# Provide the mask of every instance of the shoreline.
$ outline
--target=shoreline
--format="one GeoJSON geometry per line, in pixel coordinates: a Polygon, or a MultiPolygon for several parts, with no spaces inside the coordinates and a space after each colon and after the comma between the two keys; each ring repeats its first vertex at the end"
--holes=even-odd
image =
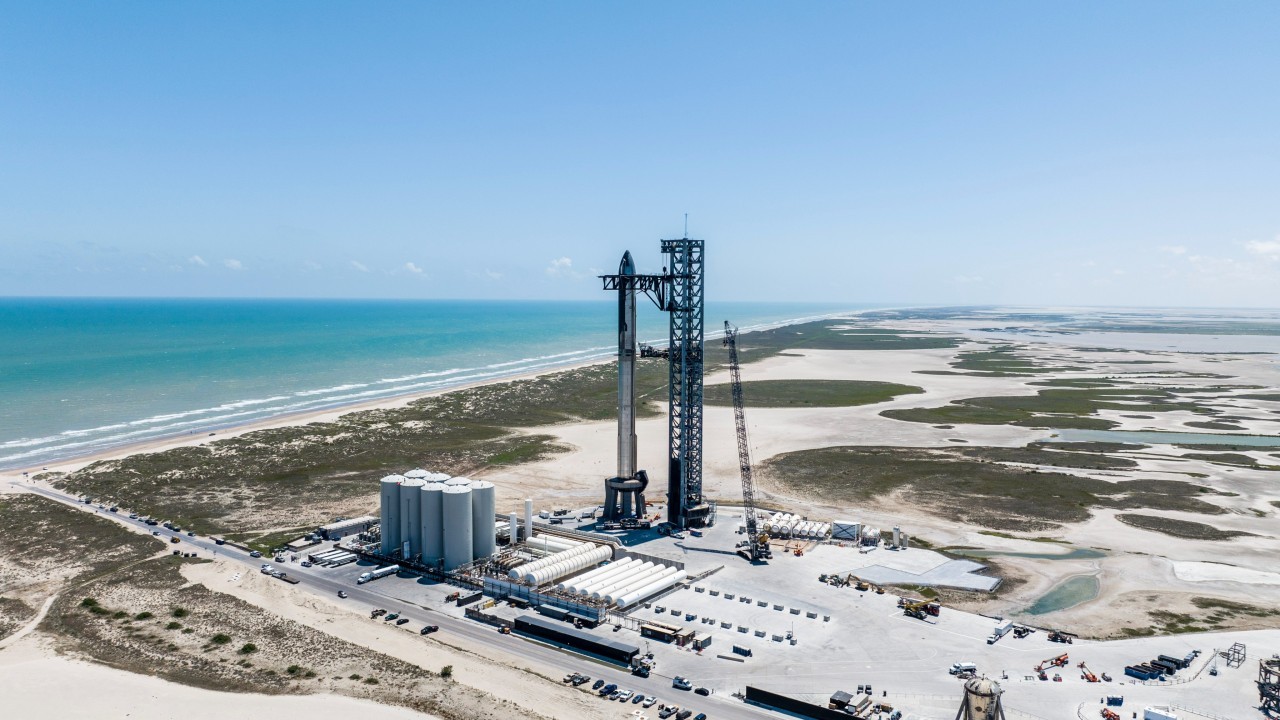
{"type": "MultiPolygon", "coordinates": [[[[319,422],[330,422],[349,413],[401,407],[417,400],[484,386],[531,379],[558,372],[569,371],[615,361],[615,356],[601,358],[544,367],[533,370],[427,390],[393,395],[362,401],[275,415],[247,422],[222,425],[210,425],[192,429],[181,434],[164,435],[102,448],[85,453],[50,459],[30,464],[0,465],[0,478],[27,480],[39,473],[48,472],[71,473],[96,462],[122,458],[137,454],[160,452],[176,448],[196,446],[261,430],[299,426],[319,422]]],[[[863,313],[906,308],[868,308],[814,316],[807,316],[751,326],[747,333],[819,321],[849,318],[863,313]]],[[[721,330],[704,334],[705,338],[715,339],[722,335],[721,330]]],[[[656,348],[666,343],[655,343],[656,348]]]]}

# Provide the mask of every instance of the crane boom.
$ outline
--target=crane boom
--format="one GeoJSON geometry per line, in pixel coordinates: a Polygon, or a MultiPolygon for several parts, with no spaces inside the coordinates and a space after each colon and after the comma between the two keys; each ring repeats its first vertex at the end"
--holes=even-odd
{"type": "Polygon", "coordinates": [[[762,538],[758,530],[754,496],[754,485],[750,455],[750,448],[746,423],[743,393],[736,341],[738,329],[725,320],[723,343],[729,350],[729,364],[743,497],[743,502],[749,555],[752,562],[757,562],[772,557],[766,539],[762,538]]]}

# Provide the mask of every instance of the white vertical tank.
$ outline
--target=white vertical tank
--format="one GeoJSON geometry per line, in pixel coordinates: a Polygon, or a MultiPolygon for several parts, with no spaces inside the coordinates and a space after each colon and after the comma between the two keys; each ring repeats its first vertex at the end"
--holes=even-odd
{"type": "Polygon", "coordinates": [[[425,480],[429,477],[430,473],[420,468],[417,468],[404,473],[404,477],[411,479],[425,480]]]}
{"type": "Polygon", "coordinates": [[[532,537],[533,529],[533,500],[526,498],[524,502],[524,525],[525,539],[532,537]]]}
{"type": "Polygon", "coordinates": [[[509,541],[511,545],[517,544],[519,536],[518,523],[518,512],[511,512],[509,515],[509,541]]]}
{"type": "Polygon", "coordinates": [[[472,482],[469,478],[463,477],[453,477],[444,481],[445,486],[467,486],[472,482]]]}
{"type": "Polygon", "coordinates": [[[382,541],[381,552],[387,556],[400,547],[400,509],[399,488],[404,479],[401,475],[393,474],[383,478],[380,483],[380,524],[382,541]]]}
{"type": "Polygon", "coordinates": [[[892,544],[895,546],[901,546],[901,532],[899,526],[894,526],[892,529],[892,544]]]}
{"type": "Polygon", "coordinates": [[[447,486],[442,490],[443,502],[443,544],[444,566],[445,570],[452,570],[471,561],[473,549],[473,520],[471,504],[471,489],[466,486],[447,486]]]}
{"type": "Polygon", "coordinates": [[[420,507],[421,496],[420,489],[425,483],[420,479],[407,477],[401,484],[399,494],[401,507],[400,518],[401,527],[399,539],[402,545],[407,542],[409,546],[408,552],[404,555],[405,559],[422,552],[421,518],[420,507]]]}
{"type": "Polygon", "coordinates": [[[436,566],[444,556],[443,543],[443,492],[446,486],[438,482],[430,482],[419,488],[420,499],[421,559],[426,565],[436,566]]]}
{"type": "Polygon", "coordinates": [[[469,485],[472,494],[473,532],[473,558],[478,559],[493,556],[496,552],[495,521],[495,489],[492,483],[482,480],[475,480],[469,485]]]}

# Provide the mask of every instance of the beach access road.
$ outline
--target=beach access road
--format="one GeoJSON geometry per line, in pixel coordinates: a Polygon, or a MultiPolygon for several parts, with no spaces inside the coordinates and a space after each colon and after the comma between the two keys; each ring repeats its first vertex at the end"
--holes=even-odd
{"type": "MultiPolygon", "coordinates": [[[[514,635],[501,635],[492,627],[429,608],[415,608],[410,612],[416,619],[440,626],[440,631],[422,639],[413,634],[412,640],[422,643],[441,643],[486,661],[489,674],[499,670],[494,662],[540,676],[551,693],[570,692],[589,703],[587,713],[563,713],[561,707],[554,708],[558,717],[623,717],[632,710],[596,697],[586,690],[573,691],[560,685],[559,678],[577,671],[648,695],[655,695],[715,718],[739,720],[765,720],[782,716],[721,694],[705,697],[688,695],[672,696],[671,677],[655,673],[648,678],[633,677],[627,669],[596,661],[568,651],[514,635]]],[[[317,599],[349,610],[353,619],[366,622],[371,609],[406,606],[404,601],[380,592],[378,582],[357,586],[348,580],[328,577],[319,568],[304,568],[290,562],[285,570],[298,584],[274,583],[279,587],[271,592],[290,599],[289,603],[272,603],[268,610],[306,623],[302,610],[317,599]],[[339,589],[347,593],[347,599],[337,599],[339,589]]],[[[241,568],[241,575],[257,576],[260,565],[270,558],[251,558],[246,551],[215,543],[213,538],[181,536],[183,542],[173,547],[241,568]]],[[[34,484],[21,483],[21,489],[76,507],[88,507],[74,496],[34,484]]],[[[423,663],[422,651],[401,652],[402,643],[366,645],[372,649],[412,663],[423,663]]],[[[99,514],[148,535],[155,529],[123,514],[99,511],[99,514]]],[[[233,592],[242,599],[254,603],[255,594],[213,585],[214,591],[233,592]]],[[[478,688],[504,698],[505,694],[494,682],[477,683],[478,688]]],[[[378,631],[411,635],[380,623],[375,626],[378,631]]],[[[161,538],[167,541],[174,533],[161,529],[161,538]]],[[[469,680],[455,670],[455,679],[462,682],[469,680]]],[[[554,709],[534,707],[543,713],[554,709]]],[[[327,632],[331,629],[321,625],[316,628],[327,632]]]]}

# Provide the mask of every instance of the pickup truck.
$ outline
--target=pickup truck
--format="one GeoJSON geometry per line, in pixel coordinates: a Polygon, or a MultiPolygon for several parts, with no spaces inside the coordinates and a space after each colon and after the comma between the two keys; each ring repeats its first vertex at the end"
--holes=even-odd
{"type": "Polygon", "coordinates": [[[692,690],[693,686],[691,682],[685,678],[680,676],[675,676],[672,682],[672,686],[677,689],[684,690],[692,690]]]}

